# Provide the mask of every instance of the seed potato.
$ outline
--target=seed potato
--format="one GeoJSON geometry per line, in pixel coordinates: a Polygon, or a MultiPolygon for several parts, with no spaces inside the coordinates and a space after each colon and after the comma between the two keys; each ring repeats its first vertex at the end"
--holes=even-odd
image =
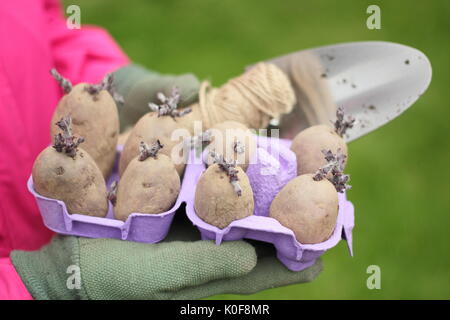
{"type": "Polygon", "coordinates": [[[169,116],[160,116],[160,118],[156,112],[150,112],[143,116],[136,124],[125,143],[119,164],[119,174],[122,176],[130,161],[139,154],[139,145],[142,140],[149,145],[156,143],[157,140],[160,140],[164,147],[160,152],[168,157],[172,160],[179,175],[181,177],[185,168],[187,154],[182,147],[182,142],[191,135],[188,130],[180,126],[174,118],[169,116]],[[176,129],[180,129],[179,134],[176,139],[172,139],[172,134],[176,129]],[[175,147],[179,148],[179,153],[172,157],[172,151],[175,147]]]}
{"type": "MultiPolygon", "coordinates": [[[[53,124],[65,115],[71,115],[72,119],[73,134],[84,137],[86,141],[83,147],[88,154],[92,157],[97,164],[105,178],[110,175],[115,159],[117,142],[119,131],[119,123],[117,107],[113,98],[107,90],[102,90],[95,94],[90,93],[85,89],[91,85],[84,83],[80,83],[73,87],[70,92],[63,96],[58,105],[52,117],[52,123],[53,124]]],[[[58,131],[58,126],[52,125],[50,130],[53,137],[58,131]]]]}
{"type": "Polygon", "coordinates": [[[157,214],[167,211],[172,208],[176,201],[180,190],[180,178],[173,163],[170,158],[163,154],[159,154],[155,157],[149,157],[142,161],[136,156],[129,164],[123,174],[118,184],[116,203],[114,210],[115,218],[121,220],[126,221],[128,217],[131,213],[138,213],[157,214]]]}
{"type": "Polygon", "coordinates": [[[326,179],[315,181],[312,174],[305,174],[295,178],[286,184],[284,188],[279,192],[273,201],[270,208],[270,217],[276,219],[284,226],[290,229],[294,232],[296,239],[303,244],[311,244],[323,242],[331,236],[335,228],[339,208],[337,191],[334,185],[326,179]]]}
{"type": "Polygon", "coordinates": [[[294,139],[291,145],[291,150],[296,154],[297,160],[297,174],[302,175],[310,173],[314,173],[321,167],[327,164],[322,152],[322,150],[330,150],[336,154],[339,148],[346,157],[348,153],[348,149],[346,144],[342,137],[337,134],[332,128],[326,125],[317,125],[308,128],[300,132],[294,139]]]}
{"type": "MultiPolygon", "coordinates": [[[[256,139],[253,133],[244,125],[235,121],[227,121],[214,125],[209,131],[211,141],[207,149],[215,151],[224,156],[228,160],[237,161],[237,164],[245,171],[247,169],[252,157],[255,152],[257,147],[256,143],[256,139]]],[[[213,163],[211,156],[208,155],[207,163],[209,164],[213,163]]]]}
{"type": "Polygon", "coordinates": [[[60,200],[66,204],[68,212],[71,214],[75,213],[100,217],[105,217],[108,210],[108,202],[106,196],[107,193],[104,179],[101,172],[92,158],[85,150],[79,148],[74,158],[70,157],[63,153],[56,151],[51,145],[40,153],[35,161],[32,172],[34,187],[37,193],[43,196],[60,200]]]}
{"type": "Polygon", "coordinates": [[[230,177],[216,163],[208,167],[202,175],[199,180],[196,188],[194,205],[197,215],[204,221],[221,229],[227,227],[232,221],[244,218],[253,214],[254,208],[254,203],[253,194],[248,177],[241,168],[237,166],[237,175],[242,192],[239,197],[230,181],[230,177]]]}

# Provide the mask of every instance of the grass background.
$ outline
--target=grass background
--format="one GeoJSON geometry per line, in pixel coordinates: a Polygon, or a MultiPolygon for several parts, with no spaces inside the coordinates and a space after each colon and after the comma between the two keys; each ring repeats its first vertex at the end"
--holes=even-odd
{"type": "Polygon", "coordinates": [[[248,296],[223,295],[212,298],[233,299],[239,298],[262,299],[363,299],[450,298],[450,169],[450,107],[446,93],[449,89],[450,15],[450,1],[361,1],[331,1],[175,0],[155,1],[69,0],[64,5],[75,4],[81,6],[81,23],[97,24],[107,29],[133,61],[162,72],[174,73],[193,72],[201,78],[208,78],[217,86],[242,72],[244,66],[254,62],[302,49],[341,42],[369,40],[383,40],[397,42],[418,48],[428,56],[433,66],[433,80],[428,90],[410,110],[380,130],[350,144],[350,158],[347,172],[351,174],[353,188],[347,195],[356,207],[356,226],[354,230],[354,258],[349,258],[344,241],[323,256],[325,271],[312,283],[272,289],[248,296]],[[369,4],[378,4],[381,8],[382,30],[368,30],[366,26],[366,9],[369,4]],[[382,276],[381,290],[370,290],[366,288],[367,266],[380,265],[382,276]]]}

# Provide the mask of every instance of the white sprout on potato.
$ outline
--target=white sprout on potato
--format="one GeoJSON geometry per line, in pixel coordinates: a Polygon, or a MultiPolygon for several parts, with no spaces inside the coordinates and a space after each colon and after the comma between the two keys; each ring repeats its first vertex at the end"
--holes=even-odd
{"type": "Polygon", "coordinates": [[[50,71],[50,72],[53,77],[59,84],[63,90],[65,94],[69,93],[72,89],[72,85],[71,81],[65,78],[54,68],[53,67],[50,71]]]}
{"type": "Polygon", "coordinates": [[[148,105],[150,109],[158,114],[158,117],[163,116],[170,116],[174,118],[177,117],[181,117],[191,112],[193,110],[190,108],[185,108],[181,110],[177,110],[177,107],[180,100],[180,95],[179,91],[177,87],[172,87],[172,91],[170,96],[166,96],[164,93],[160,92],[157,93],[157,98],[162,103],[157,104],[150,102],[148,105]]]}

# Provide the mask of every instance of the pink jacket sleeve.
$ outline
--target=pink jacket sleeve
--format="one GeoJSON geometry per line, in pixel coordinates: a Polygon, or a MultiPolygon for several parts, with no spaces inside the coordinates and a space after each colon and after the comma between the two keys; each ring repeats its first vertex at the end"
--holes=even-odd
{"type": "Polygon", "coordinates": [[[15,269],[9,258],[0,258],[0,300],[31,300],[33,299],[27,290],[21,279],[15,269]]]}
{"type": "Polygon", "coordinates": [[[59,4],[57,0],[16,0],[14,1],[0,1],[0,192],[1,196],[0,209],[0,297],[4,299],[29,296],[8,258],[10,251],[15,249],[28,250],[36,250],[49,241],[52,234],[43,224],[35,202],[26,189],[26,182],[30,174],[33,163],[40,151],[50,144],[50,119],[62,92],[49,74],[50,68],[55,67],[66,77],[70,78],[73,83],[84,82],[97,82],[106,74],[128,63],[128,59],[107,32],[99,28],[82,26],[82,29],[68,29],[59,4]]]}
{"type": "Polygon", "coordinates": [[[48,27],[48,32],[52,49],[52,53],[54,65],[65,77],[71,79],[72,83],[85,82],[95,83],[101,80],[106,73],[110,72],[127,63],[128,59],[111,37],[106,31],[98,27],[83,25],[81,29],[77,30],[69,30],[66,25],[66,21],[61,13],[61,9],[57,0],[46,0],[47,5],[48,27]]]}

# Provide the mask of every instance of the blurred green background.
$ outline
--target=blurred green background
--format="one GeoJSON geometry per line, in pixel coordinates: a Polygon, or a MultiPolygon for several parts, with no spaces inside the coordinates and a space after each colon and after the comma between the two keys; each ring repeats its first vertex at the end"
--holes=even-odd
{"type": "Polygon", "coordinates": [[[107,29],[133,61],[162,72],[173,73],[193,72],[201,79],[207,78],[217,86],[242,72],[244,66],[254,62],[306,48],[342,42],[370,40],[381,40],[397,42],[418,48],[428,56],[433,66],[433,79],[428,90],[411,109],[391,123],[365,137],[350,144],[350,158],[347,172],[351,174],[353,189],[348,192],[348,196],[355,206],[356,226],[354,230],[354,257],[350,258],[344,241],[324,255],[324,272],[312,283],[272,289],[249,296],[224,295],[213,297],[224,299],[383,299],[450,298],[450,166],[450,108],[446,95],[449,89],[450,45],[450,1],[309,1],[175,0],[155,1],[69,0],[64,5],[75,4],[81,6],[81,23],[96,24],[107,29]],[[366,9],[371,3],[381,6],[381,30],[366,29],[366,9]],[[366,285],[367,275],[366,270],[369,265],[378,265],[381,269],[381,290],[369,290],[366,285]]]}

